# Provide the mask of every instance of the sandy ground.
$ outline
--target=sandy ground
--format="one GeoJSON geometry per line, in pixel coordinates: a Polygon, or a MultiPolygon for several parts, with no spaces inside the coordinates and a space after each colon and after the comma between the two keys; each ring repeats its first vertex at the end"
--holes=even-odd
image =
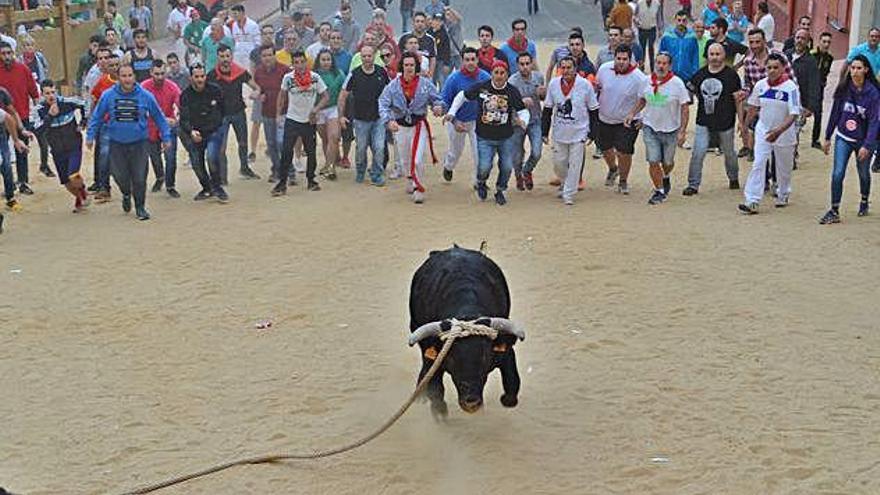
{"type": "MultiPolygon", "coordinates": [[[[408,282],[429,251],[457,244],[476,248],[483,239],[509,279],[514,317],[528,327],[528,339],[517,348],[524,385],[517,410],[502,409],[497,373],[486,387],[486,409],[473,416],[454,408],[446,424],[434,423],[425,403],[417,404],[393,429],[363,449],[329,460],[240,468],[171,489],[164,493],[404,494],[408,493],[749,494],[868,494],[880,492],[880,361],[875,286],[879,276],[880,214],[858,220],[855,171],[847,178],[843,225],[821,228],[815,221],[828,205],[829,159],[804,146],[791,207],[745,218],[735,211],[741,195],[727,189],[720,157],[706,160],[706,182],[696,198],[680,196],[689,152],[680,153],[670,202],[648,207],[649,184],[641,148],[632,175],[633,194],[625,198],[601,186],[605,165],[588,161],[589,186],[573,208],[560,205],[547,181],[551,167],[548,152],[538,168],[539,186],[531,193],[512,192],[507,207],[478,203],[468,185],[469,159],[450,184],[442,183],[439,166],[430,169],[427,203],[411,205],[399,180],[384,189],[355,185],[351,170],[316,194],[297,188],[286,198],[270,199],[266,182],[232,180],[230,205],[192,203],[196,183],[189,169],[178,171],[183,200],[151,193],[152,221],[143,224],[120,212],[118,199],[80,216],[69,213],[69,198],[51,179],[39,178],[23,213],[6,215],[8,232],[0,237],[0,485],[24,494],[108,494],[241,455],[287,450],[306,451],[345,443],[383,422],[413,389],[419,354],[406,346],[408,282]],[[254,330],[263,317],[275,320],[271,330],[254,330]]],[[[262,155],[256,169],[264,175],[268,166],[262,155]]]]}

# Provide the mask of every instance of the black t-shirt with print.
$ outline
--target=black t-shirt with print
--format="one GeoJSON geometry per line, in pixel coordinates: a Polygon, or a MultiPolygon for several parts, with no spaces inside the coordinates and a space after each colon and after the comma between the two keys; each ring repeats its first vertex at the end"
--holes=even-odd
{"type": "Polygon", "coordinates": [[[353,116],[355,120],[370,121],[375,121],[379,119],[378,106],[378,99],[382,92],[389,82],[389,78],[386,71],[381,67],[375,65],[372,74],[366,74],[361,66],[352,71],[346,81],[345,85],[345,89],[352,94],[353,105],[353,116]]]}
{"type": "Polygon", "coordinates": [[[741,90],[741,81],[734,69],[725,65],[721,71],[713,74],[707,66],[699,70],[687,84],[688,88],[698,101],[698,107],[696,123],[701,126],[707,127],[710,131],[724,131],[733,128],[736,116],[736,104],[733,94],[741,90]]]}
{"type": "Polygon", "coordinates": [[[525,109],[520,92],[514,86],[507,84],[501,89],[495,88],[491,80],[474,85],[463,93],[467,100],[478,100],[478,116],[476,128],[476,132],[479,137],[490,140],[501,140],[509,138],[513,134],[514,124],[514,119],[516,112],[525,109]]]}

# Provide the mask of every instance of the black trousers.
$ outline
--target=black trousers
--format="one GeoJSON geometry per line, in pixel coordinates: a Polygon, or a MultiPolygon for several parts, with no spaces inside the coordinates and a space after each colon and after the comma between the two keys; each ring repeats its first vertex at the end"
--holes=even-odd
{"type": "Polygon", "coordinates": [[[145,207],[146,187],[148,168],[149,144],[145,136],[143,140],[132,143],[122,143],[110,141],[110,163],[112,176],[123,195],[132,195],[137,208],[145,207]]]}
{"type": "Polygon", "coordinates": [[[293,159],[294,149],[294,145],[297,139],[301,139],[307,162],[306,176],[309,183],[315,182],[315,172],[317,167],[316,150],[316,125],[308,123],[302,123],[289,119],[285,120],[281,154],[280,161],[280,169],[278,177],[282,178],[289,177],[293,159]]]}

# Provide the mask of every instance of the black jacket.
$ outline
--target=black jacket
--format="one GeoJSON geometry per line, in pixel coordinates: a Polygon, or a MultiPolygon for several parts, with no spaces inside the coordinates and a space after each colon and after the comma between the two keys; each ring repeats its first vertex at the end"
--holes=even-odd
{"type": "Polygon", "coordinates": [[[205,138],[221,126],[223,118],[222,90],[216,84],[208,82],[202,91],[197,91],[192,85],[182,92],[180,100],[180,128],[187,136],[193,130],[198,130],[205,138]]]}
{"type": "Polygon", "coordinates": [[[822,77],[818,67],[818,64],[814,56],[808,52],[796,58],[793,51],[789,51],[784,54],[792,61],[791,65],[801,93],[801,106],[810,110],[811,112],[816,113],[821,104],[821,96],[822,77]]]}

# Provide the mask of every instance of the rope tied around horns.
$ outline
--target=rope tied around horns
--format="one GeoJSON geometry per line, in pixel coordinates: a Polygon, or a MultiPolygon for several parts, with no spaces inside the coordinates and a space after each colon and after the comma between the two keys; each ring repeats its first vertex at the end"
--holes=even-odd
{"type": "Polygon", "coordinates": [[[474,336],[483,336],[494,340],[499,332],[490,326],[479,323],[480,319],[468,321],[450,319],[451,326],[450,330],[441,332],[439,337],[444,343],[432,365],[410,396],[398,410],[384,423],[369,434],[348,444],[331,449],[317,450],[311,453],[280,453],[241,458],[219,464],[191,473],[182,475],[125,492],[123,495],[142,495],[222,471],[238,466],[274,463],[286,460],[306,460],[326,458],[353,450],[366,444],[383,434],[398,421],[424,390],[438,371],[455,341],[459,338],[474,336]]]}

